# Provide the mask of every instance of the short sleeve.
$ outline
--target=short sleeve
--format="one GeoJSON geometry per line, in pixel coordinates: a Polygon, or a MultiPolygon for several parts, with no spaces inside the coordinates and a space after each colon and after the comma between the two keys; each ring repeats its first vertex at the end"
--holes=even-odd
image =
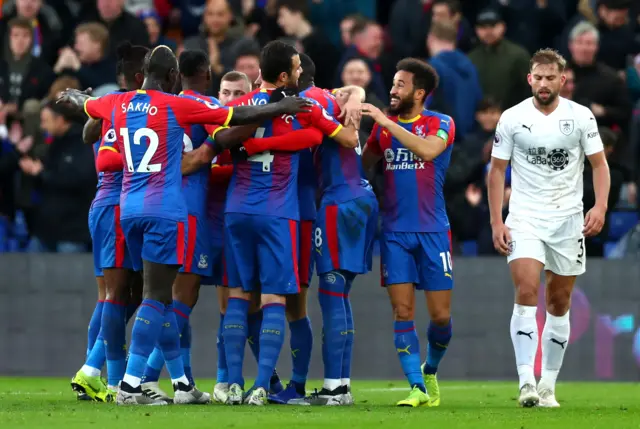
{"type": "Polygon", "coordinates": [[[88,117],[92,119],[102,119],[110,121],[113,109],[113,101],[114,95],[107,95],[97,98],[88,98],[84,103],[84,110],[88,117]]]}
{"type": "Polygon", "coordinates": [[[513,152],[513,142],[512,125],[507,114],[503,113],[499,121],[493,140],[492,157],[504,160],[510,160],[513,152]]]}
{"type": "Polygon", "coordinates": [[[373,153],[377,155],[382,155],[382,151],[379,142],[379,137],[380,129],[379,124],[375,123],[371,133],[366,143],[367,148],[373,153]]]}
{"type": "Polygon", "coordinates": [[[594,115],[589,109],[585,107],[581,116],[581,123],[580,123],[582,135],[581,136],[580,143],[584,151],[585,155],[589,156],[604,150],[603,143],[599,134],[598,125],[594,115]]]}
{"type": "Polygon", "coordinates": [[[179,122],[183,124],[216,124],[224,126],[228,126],[233,116],[233,107],[220,106],[208,100],[204,100],[196,98],[186,97],[174,97],[171,101],[174,112],[179,122]]]}
{"type": "Polygon", "coordinates": [[[429,122],[428,131],[426,136],[435,136],[441,138],[445,142],[447,146],[453,143],[455,136],[455,126],[454,122],[452,118],[447,116],[439,116],[435,117],[432,117],[430,122],[439,122],[433,126],[429,122]]]}
{"type": "Polygon", "coordinates": [[[117,144],[117,138],[115,130],[111,127],[104,135],[102,139],[98,150],[100,151],[107,150],[119,153],[119,150],[117,144]]]}
{"type": "Polygon", "coordinates": [[[338,133],[343,127],[338,121],[327,112],[328,111],[318,104],[314,104],[310,113],[309,114],[310,124],[319,130],[325,135],[331,138],[338,134],[338,133]]]}

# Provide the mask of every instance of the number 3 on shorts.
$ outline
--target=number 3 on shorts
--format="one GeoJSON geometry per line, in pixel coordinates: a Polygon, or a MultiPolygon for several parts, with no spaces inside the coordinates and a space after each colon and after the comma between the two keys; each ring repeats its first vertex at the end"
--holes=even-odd
{"type": "Polygon", "coordinates": [[[315,246],[317,249],[321,249],[323,242],[322,235],[322,231],[320,227],[316,227],[314,234],[314,242],[315,246]]]}

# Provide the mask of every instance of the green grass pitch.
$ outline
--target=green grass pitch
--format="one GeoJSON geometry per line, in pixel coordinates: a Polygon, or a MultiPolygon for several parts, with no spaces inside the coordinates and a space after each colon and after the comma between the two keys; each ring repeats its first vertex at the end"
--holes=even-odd
{"type": "MultiPolygon", "coordinates": [[[[408,390],[403,382],[364,381],[354,382],[353,391],[357,404],[353,407],[315,407],[269,406],[261,408],[244,406],[233,407],[219,406],[118,407],[113,404],[104,404],[76,401],[67,380],[50,378],[0,378],[0,428],[86,429],[91,428],[157,429],[164,428],[188,429],[259,428],[331,429],[336,428],[361,429],[387,428],[400,429],[453,429],[460,428],[535,429],[602,428],[613,429],[640,428],[640,384],[602,383],[560,383],[557,392],[562,409],[521,409],[516,406],[517,382],[441,382],[442,404],[439,408],[397,408],[392,405],[407,394],[408,390]]],[[[211,391],[213,384],[212,380],[199,380],[198,386],[211,391]]],[[[312,382],[309,386],[320,386],[312,382]]]]}

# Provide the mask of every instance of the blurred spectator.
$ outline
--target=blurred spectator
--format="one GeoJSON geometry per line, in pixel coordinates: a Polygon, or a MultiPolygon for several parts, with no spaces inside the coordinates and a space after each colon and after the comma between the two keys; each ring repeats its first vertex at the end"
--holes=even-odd
{"type": "Polygon", "coordinates": [[[16,115],[24,107],[25,101],[32,99],[39,100],[45,96],[54,78],[51,68],[41,59],[33,56],[31,49],[33,40],[33,34],[31,22],[25,18],[15,17],[8,24],[8,31],[9,53],[0,60],[0,100],[5,104],[0,108],[7,115],[16,115]]]}
{"type": "Polygon", "coordinates": [[[476,31],[481,44],[469,53],[469,57],[476,67],[480,78],[483,94],[497,100],[505,109],[513,106],[531,95],[531,90],[527,82],[526,77],[529,71],[529,54],[525,49],[504,38],[506,27],[501,15],[495,9],[485,9],[476,19],[476,31]]]}
{"type": "Polygon", "coordinates": [[[377,0],[313,0],[307,2],[310,6],[310,15],[312,24],[316,27],[320,28],[325,33],[332,44],[337,47],[340,45],[341,34],[340,25],[342,19],[347,16],[355,14],[359,14],[371,20],[376,18],[377,0]]]}
{"type": "Polygon", "coordinates": [[[445,22],[433,22],[427,40],[427,46],[431,57],[430,62],[437,72],[440,78],[439,85],[435,92],[440,91],[444,99],[448,100],[456,125],[456,139],[460,140],[474,129],[475,121],[476,107],[482,99],[482,91],[475,66],[466,55],[456,49],[456,43],[458,30],[452,23],[445,22]]]}
{"type": "Polygon", "coordinates": [[[567,66],[564,71],[564,73],[566,80],[563,86],[560,91],[560,96],[561,96],[570,100],[573,100],[575,89],[575,75],[574,70],[567,66]]]}
{"type": "Polygon", "coordinates": [[[352,30],[356,22],[362,23],[366,22],[367,19],[361,15],[357,14],[355,15],[349,15],[344,18],[340,23],[341,45],[341,50],[345,50],[353,44],[352,35],[352,30]]]}
{"type": "Polygon", "coordinates": [[[81,13],[80,18],[81,22],[101,22],[107,26],[109,34],[109,55],[114,58],[117,47],[124,42],[128,41],[135,45],[149,46],[149,37],[144,23],[135,16],[124,10],[124,0],[96,0],[95,6],[93,1],[85,3],[85,8],[81,13]]]}
{"type": "Polygon", "coordinates": [[[203,14],[207,0],[192,0],[184,1],[171,1],[174,8],[172,12],[172,16],[182,30],[183,37],[186,38],[197,35],[201,30],[203,14]]]}
{"type": "Polygon", "coordinates": [[[630,116],[630,104],[625,85],[612,68],[596,61],[596,54],[599,48],[599,32],[593,25],[587,22],[581,22],[574,27],[570,35],[569,49],[571,54],[570,64],[575,74],[575,84],[574,101],[590,108],[598,121],[599,125],[626,129],[630,116]]]}
{"type": "Polygon", "coordinates": [[[383,79],[381,59],[383,44],[383,35],[382,30],[378,24],[373,21],[355,22],[351,35],[353,43],[343,55],[337,70],[337,74],[334,81],[334,87],[340,86],[342,71],[346,63],[353,58],[359,58],[366,62],[372,75],[370,87],[376,96],[384,103],[389,102],[389,94],[383,79]]]}
{"type": "Polygon", "coordinates": [[[259,5],[260,1],[248,0],[242,3],[247,3],[243,10],[245,25],[244,36],[250,38],[257,40],[261,47],[270,41],[285,36],[277,22],[278,13],[277,8],[277,0],[273,0],[261,1],[265,3],[263,7],[259,5]]]}
{"type": "Polygon", "coordinates": [[[84,252],[88,250],[90,239],[87,223],[88,211],[95,192],[96,179],[93,149],[82,142],[82,125],[75,122],[64,105],[51,101],[42,110],[42,129],[53,137],[46,159],[42,161],[27,157],[20,159],[20,167],[24,173],[35,178],[39,186],[41,199],[35,218],[32,241],[29,249],[33,251],[58,252],[84,252]]]}
{"type": "Polygon", "coordinates": [[[640,98],[640,53],[634,57],[631,65],[627,69],[625,73],[625,79],[629,93],[631,101],[634,105],[640,98]]]}
{"type": "Polygon", "coordinates": [[[237,45],[237,55],[235,61],[234,70],[246,74],[250,81],[253,88],[260,75],[260,48],[252,41],[243,41],[237,45]]]}
{"type": "MultiPolygon", "coordinates": [[[[365,61],[359,58],[353,58],[345,64],[342,73],[342,86],[355,85],[364,88],[366,93],[365,102],[371,104],[383,110],[387,107],[372,91],[370,87],[371,79],[371,73],[369,68],[365,61]]],[[[359,132],[360,143],[364,144],[367,140],[373,128],[375,121],[369,117],[363,117],[361,121],[359,132]]]]}
{"type": "Polygon", "coordinates": [[[229,34],[229,30],[233,17],[227,0],[209,0],[206,5],[203,17],[202,30],[201,34],[185,40],[184,45],[184,49],[197,50],[201,50],[208,53],[214,78],[213,86],[212,90],[216,93],[220,78],[227,72],[233,69],[236,54],[236,50],[239,39],[229,34]]]}
{"type": "Polygon", "coordinates": [[[631,186],[628,198],[633,205],[634,203],[640,212],[640,199],[638,195],[638,191],[640,188],[640,99],[633,110],[633,115],[630,130],[630,148],[629,152],[631,160],[632,174],[635,179],[635,184],[631,186]]]}
{"type": "Polygon", "coordinates": [[[462,15],[460,0],[433,0],[431,8],[432,16],[431,26],[435,23],[447,23],[453,25],[456,33],[455,46],[461,51],[467,53],[475,46],[475,35],[473,29],[467,20],[462,15]]]}
{"type": "Polygon", "coordinates": [[[54,67],[54,71],[59,75],[68,74],[75,76],[80,81],[81,87],[97,89],[102,85],[115,84],[116,67],[115,60],[108,55],[109,49],[109,32],[105,26],[97,22],[81,24],[76,28],[74,48],[66,47],[61,50],[57,62],[54,67]]]}
{"type": "Polygon", "coordinates": [[[162,45],[168,46],[171,50],[175,52],[177,47],[176,42],[162,34],[162,22],[160,16],[153,10],[145,10],[138,14],[139,18],[142,19],[147,29],[147,32],[149,36],[150,46],[152,48],[162,45]]]}
{"type": "Polygon", "coordinates": [[[317,69],[315,76],[315,82],[318,87],[323,88],[328,88],[332,86],[334,73],[339,60],[339,55],[337,50],[327,37],[320,29],[312,27],[308,17],[308,11],[307,0],[277,0],[278,14],[278,23],[286,35],[294,38],[300,51],[305,53],[317,64],[321,64],[324,66],[317,69]]]}
{"type": "Polygon", "coordinates": [[[129,13],[133,15],[138,15],[143,12],[150,10],[154,8],[154,0],[125,0],[125,10],[129,13]]]}
{"type": "Polygon", "coordinates": [[[495,1],[501,5],[500,11],[505,20],[507,29],[506,35],[509,40],[523,47],[531,54],[540,49],[553,46],[556,35],[561,33],[567,21],[567,6],[568,0],[510,0],[508,1],[495,1]]]}
{"type": "MultiPolygon", "coordinates": [[[[63,76],[56,79],[51,86],[47,95],[46,100],[56,100],[61,92],[67,89],[81,89],[80,83],[76,77],[70,76],[63,76]]],[[[40,116],[38,116],[38,121],[40,121],[40,116]]]]}
{"type": "Polygon", "coordinates": [[[25,19],[31,24],[33,45],[31,47],[33,57],[40,58],[49,64],[53,64],[60,44],[60,33],[62,26],[61,22],[56,12],[50,6],[44,5],[42,0],[16,0],[13,8],[10,3],[4,7],[6,11],[0,23],[0,46],[2,50],[3,57],[6,58],[9,54],[8,29],[8,24],[11,19],[15,17],[20,17],[25,19]]]}
{"type": "Polygon", "coordinates": [[[389,22],[389,30],[393,45],[394,60],[398,60],[405,57],[422,57],[426,56],[425,47],[423,42],[428,34],[430,21],[431,0],[396,0],[392,7],[389,22]]]}

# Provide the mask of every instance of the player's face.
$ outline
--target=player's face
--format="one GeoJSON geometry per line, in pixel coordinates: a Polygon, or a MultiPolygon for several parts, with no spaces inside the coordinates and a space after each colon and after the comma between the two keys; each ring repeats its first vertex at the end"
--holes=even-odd
{"type": "Polygon", "coordinates": [[[10,51],[16,56],[20,57],[26,54],[31,46],[32,38],[32,32],[26,28],[14,27],[10,31],[9,43],[10,45],[10,51]]]}
{"type": "Polygon", "coordinates": [[[536,100],[542,105],[549,105],[557,98],[562,87],[565,81],[565,76],[559,72],[558,65],[554,63],[555,64],[534,64],[532,68],[531,72],[528,76],[528,81],[532,89],[532,93],[536,100]]]}
{"type": "Polygon", "coordinates": [[[591,32],[586,32],[576,37],[574,40],[569,42],[569,48],[572,58],[577,65],[588,65],[593,64],[598,48],[598,41],[596,35],[591,32]]]}
{"type": "Polygon", "coordinates": [[[495,131],[501,115],[501,110],[494,108],[488,108],[490,109],[476,112],[476,119],[479,124],[484,131],[491,132],[495,131]]]}
{"type": "Polygon", "coordinates": [[[292,56],[292,69],[289,75],[289,79],[286,83],[286,87],[297,87],[299,78],[302,72],[301,61],[299,55],[295,54],[297,55],[292,56]]]}
{"type": "Polygon", "coordinates": [[[416,92],[413,85],[413,74],[405,71],[399,71],[394,75],[393,85],[390,94],[390,105],[389,112],[393,115],[400,115],[411,111],[415,105],[416,92]]]}
{"type": "Polygon", "coordinates": [[[234,100],[247,94],[250,90],[245,80],[240,80],[238,81],[222,81],[220,86],[219,97],[219,101],[224,105],[225,105],[234,100]]]}

